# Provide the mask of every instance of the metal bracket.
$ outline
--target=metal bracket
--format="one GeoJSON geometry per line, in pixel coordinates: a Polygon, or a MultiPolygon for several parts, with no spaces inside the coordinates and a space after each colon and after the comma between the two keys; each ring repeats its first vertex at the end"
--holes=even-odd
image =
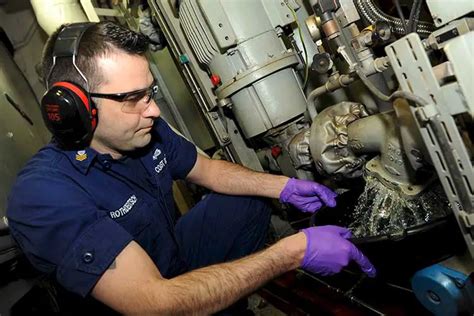
{"type": "MultiPolygon", "coordinates": [[[[465,239],[470,254],[474,259],[474,232],[470,228],[474,220],[474,170],[468,150],[459,132],[454,115],[462,113],[469,113],[469,108],[465,106],[465,93],[456,88],[464,83],[459,81],[461,77],[456,76],[458,82],[442,85],[438,80],[418,34],[412,33],[387,46],[385,49],[402,90],[412,93],[430,102],[427,106],[410,108],[412,112],[418,119],[418,127],[437,173],[465,239]]],[[[468,33],[451,41],[472,42],[468,33]]],[[[464,56],[465,60],[470,60],[474,57],[467,50],[468,56],[464,56]]]]}

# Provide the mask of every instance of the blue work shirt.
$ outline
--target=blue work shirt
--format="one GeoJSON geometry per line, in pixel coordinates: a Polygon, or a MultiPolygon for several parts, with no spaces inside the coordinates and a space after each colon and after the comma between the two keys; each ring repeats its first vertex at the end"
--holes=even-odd
{"type": "Polygon", "coordinates": [[[195,146],[172,131],[165,121],[160,118],[155,121],[150,144],[121,159],[115,160],[108,154],[100,154],[91,148],[79,151],[65,151],[51,143],[39,151],[19,174],[9,199],[7,213],[12,235],[35,268],[52,276],[66,289],[85,297],[124,247],[134,240],[145,250],[157,266],[164,277],[170,278],[186,271],[187,267],[179,251],[174,232],[175,214],[172,192],[172,180],[185,178],[196,162],[197,154],[195,146]]]}

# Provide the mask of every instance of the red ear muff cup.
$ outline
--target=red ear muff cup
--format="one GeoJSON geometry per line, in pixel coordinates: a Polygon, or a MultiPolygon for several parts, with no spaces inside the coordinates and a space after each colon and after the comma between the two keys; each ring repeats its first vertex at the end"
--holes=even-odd
{"type": "Polygon", "coordinates": [[[91,112],[96,112],[95,108],[89,101],[84,90],[78,86],[68,82],[60,82],[55,84],[46,92],[41,101],[41,111],[47,127],[50,131],[61,144],[70,146],[77,145],[84,145],[91,140],[96,123],[96,118],[92,116],[91,112]]]}
{"type": "Polygon", "coordinates": [[[92,131],[94,131],[97,125],[97,110],[94,103],[92,101],[87,95],[85,90],[81,88],[81,87],[69,82],[65,81],[62,82],[58,82],[53,85],[54,88],[54,86],[58,86],[66,88],[70,90],[78,97],[79,97],[89,114],[89,117],[91,121],[92,127],[92,131]]]}

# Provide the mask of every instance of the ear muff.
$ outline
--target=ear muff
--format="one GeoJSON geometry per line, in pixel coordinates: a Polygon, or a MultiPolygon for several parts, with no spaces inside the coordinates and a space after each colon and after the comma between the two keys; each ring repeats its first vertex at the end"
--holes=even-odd
{"type": "Polygon", "coordinates": [[[56,83],[46,92],[41,101],[41,111],[47,127],[60,144],[70,146],[87,144],[92,138],[93,133],[97,124],[97,110],[95,106],[88,96],[86,91],[81,87],[70,82],[63,81],[56,83]]]}
{"type": "Polygon", "coordinates": [[[41,101],[41,109],[43,117],[47,127],[61,145],[68,147],[87,146],[92,138],[93,132],[97,124],[97,111],[88,94],[89,86],[86,78],[75,62],[78,52],[81,39],[84,34],[94,23],[85,22],[87,23],[78,23],[68,24],[63,27],[58,34],[53,48],[52,59],[53,63],[46,78],[46,83],[48,84],[56,64],[56,58],[69,58],[76,72],[85,80],[87,90],[78,85],[67,81],[59,81],[53,84],[46,92],[41,101]]]}

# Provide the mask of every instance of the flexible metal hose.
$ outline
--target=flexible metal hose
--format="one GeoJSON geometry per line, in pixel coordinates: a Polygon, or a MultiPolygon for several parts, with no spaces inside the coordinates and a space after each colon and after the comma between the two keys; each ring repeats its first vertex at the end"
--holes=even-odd
{"type": "MultiPolygon", "coordinates": [[[[404,34],[404,26],[401,19],[391,16],[385,13],[379,8],[374,4],[372,0],[356,0],[357,8],[359,12],[368,22],[372,24],[378,21],[384,21],[388,23],[391,27],[392,31],[398,34],[404,34]]],[[[417,22],[416,32],[421,35],[428,36],[434,29],[434,25],[430,23],[422,21],[417,22]]]]}

